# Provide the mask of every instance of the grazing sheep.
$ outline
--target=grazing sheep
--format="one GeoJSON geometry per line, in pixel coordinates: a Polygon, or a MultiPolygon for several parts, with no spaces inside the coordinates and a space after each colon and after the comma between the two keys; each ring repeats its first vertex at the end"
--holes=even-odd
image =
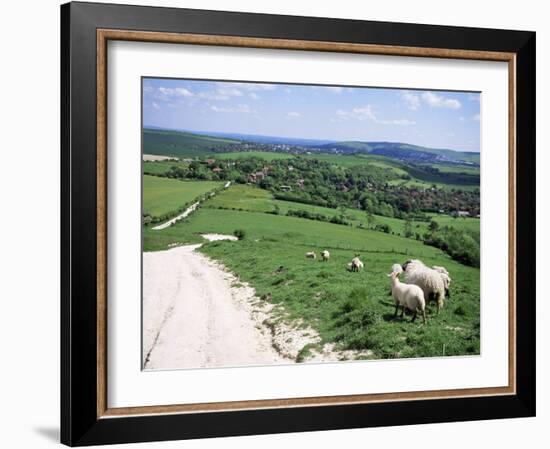
{"type": "Polygon", "coordinates": [[[396,263],[392,265],[392,273],[394,272],[400,274],[403,272],[403,269],[401,265],[396,263]]]}
{"type": "Polygon", "coordinates": [[[330,258],[330,254],[328,250],[323,250],[321,253],[321,257],[323,262],[328,262],[329,258],[330,258]]]}
{"type": "Polygon", "coordinates": [[[446,290],[444,281],[441,273],[424,265],[420,260],[413,259],[405,262],[402,267],[405,273],[405,278],[408,283],[417,285],[423,290],[425,301],[434,300],[437,302],[437,313],[439,313],[444,304],[446,290]]]}
{"type": "Polygon", "coordinates": [[[360,260],[358,255],[357,255],[352,259],[351,264],[351,266],[350,267],[352,272],[358,272],[365,267],[362,261],[360,260]]]}
{"type": "MultiPolygon", "coordinates": [[[[401,265],[396,263],[392,265],[392,269],[391,272],[394,273],[401,274],[403,271],[403,269],[401,265]]],[[[390,290],[388,296],[392,296],[392,292],[390,287],[390,290]]]]}
{"type": "Polygon", "coordinates": [[[405,308],[406,308],[413,312],[412,322],[414,322],[416,318],[418,310],[421,310],[424,325],[426,323],[425,304],[425,300],[423,291],[419,286],[412,284],[405,284],[400,282],[398,273],[394,271],[386,276],[391,277],[391,289],[395,304],[395,312],[394,316],[397,316],[398,308],[402,307],[401,317],[403,317],[405,308]]]}
{"type": "Polygon", "coordinates": [[[316,258],[316,253],[312,251],[311,252],[307,252],[306,254],[306,258],[310,258],[315,260],[316,258]]]}
{"type": "Polygon", "coordinates": [[[449,273],[444,267],[440,266],[433,266],[432,268],[437,271],[441,273],[443,273],[447,275],[448,277],[449,273]]]}
{"type": "Polygon", "coordinates": [[[450,298],[450,285],[452,280],[449,275],[449,273],[444,267],[440,266],[435,266],[431,267],[436,271],[439,272],[443,280],[445,287],[445,291],[446,297],[450,298]]]}

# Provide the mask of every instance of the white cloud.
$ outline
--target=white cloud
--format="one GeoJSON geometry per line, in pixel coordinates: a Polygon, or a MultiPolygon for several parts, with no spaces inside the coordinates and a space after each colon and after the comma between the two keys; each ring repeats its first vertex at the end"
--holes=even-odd
{"type": "Polygon", "coordinates": [[[303,115],[298,112],[292,111],[287,113],[287,117],[291,118],[295,118],[302,117],[302,116],[303,115]]]}
{"type": "Polygon", "coordinates": [[[249,97],[255,100],[259,100],[261,97],[257,94],[255,92],[251,92],[250,94],[249,92],[249,97]]]}
{"type": "Polygon", "coordinates": [[[162,87],[162,86],[158,88],[159,93],[163,96],[169,98],[173,98],[182,97],[186,98],[194,96],[192,92],[185,88],[170,88],[162,87]]]}
{"type": "Polygon", "coordinates": [[[406,91],[401,94],[401,97],[404,101],[407,107],[411,110],[417,110],[420,108],[421,102],[420,96],[416,94],[411,92],[406,91]]]}
{"type": "Polygon", "coordinates": [[[235,107],[219,107],[215,105],[210,106],[210,109],[215,112],[234,113],[251,113],[252,111],[248,105],[244,104],[241,104],[235,107]]]}
{"type": "Polygon", "coordinates": [[[480,114],[476,114],[471,118],[475,121],[480,121],[480,114]]]}
{"type": "Polygon", "coordinates": [[[458,109],[461,107],[461,103],[455,99],[445,97],[441,95],[436,94],[432,92],[424,92],[421,97],[424,102],[431,107],[441,108],[458,109]]]}
{"type": "MultiPolygon", "coordinates": [[[[392,120],[387,123],[387,124],[392,124],[404,126],[408,126],[415,125],[416,123],[416,122],[411,120],[405,119],[399,119],[395,120],[392,120]]],[[[386,123],[387,122],[382,121],[385,125],[386,123]]]]}
{"type": "Polygon", "coordinates": [[[200,93],[199,96],[202,98],[210,100],[223,101],[228,100],[235,97],[239,97],[243,96],[243,92],[235,87],[231,84],[224,84],[217,86],[215,90],[200,93]]]}
{"type": "Polygon", "coordinates": [[[358,108],[354,108],[350,111],[340,110],[342,109],[336,111],[337,120],[341,121],[345,120],[352,119],[363,121],[367,120],[378,124],[387,125],[409,126],[417,124],[416,122],[411,120],[406,119],[402,119],[384,120],[379,118],[375,112],[372,105],[367,105],[358,108]]]}
{"type": "Polygon", "coordinates": [[[154,102],[152,104],[153,108],[158,110],[159,108],[160,110],[160,105],[159,107],[158,103],[154,102]]]}

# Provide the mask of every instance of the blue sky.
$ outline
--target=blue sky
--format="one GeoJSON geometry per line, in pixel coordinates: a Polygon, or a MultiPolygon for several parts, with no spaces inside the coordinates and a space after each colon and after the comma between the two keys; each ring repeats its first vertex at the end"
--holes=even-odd
{"type": "Polygon", "coordinates": [[[174,129],[209,132],[222,132],[343,141],[347,140],[403,142],[437,148],[446,148],[465,151],[480,151],[480,93],[369,88],[365,87],[331,87],[284,84],[265,84],[244,82],[203,81],[143,78],[143,122],[145,127],[152,126],[174,129]]]}

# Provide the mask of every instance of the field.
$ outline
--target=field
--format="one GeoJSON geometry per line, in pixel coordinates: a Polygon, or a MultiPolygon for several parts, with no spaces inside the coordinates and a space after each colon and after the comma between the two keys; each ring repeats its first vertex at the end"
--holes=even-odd
{"type": "MultiPolygon", "coordinates": [[[[244,240],[207,242],[199,250],[212,258],[220,261],[243,281],[252,284],[261,300],[282,306],[275,319],[293,320],[314,328],[323,339],[318,346],[306,345],[296,360],[301,361],[325,343],[335,344],[337,348],[362,350],[362,358],[389,358],[479,354],[479,269],[461,265],[439,250],[411,239],[357,227],[357,223],[366,218],[364,212],[348,209],[343,214],[354,215],[353,227],[287,216],[286,211],[312,208],[320,213],[340,214],[342,211],[275,200],[265,191],[248,186],[235,185],[204,202],[199,210],[188,218],[162,231],[155,231],[144,225],[144,251],[167,249],[169,245],[204,242],[200,233],[232,234],[238,228],[245,232],[244,240]],[[393,319],[394,305],[389,293],[388,271],[393,263],[402,263],[409,258],[419,258],[429,265],[443,265],[448,269],[453,280],[450,298],[440,314],[436,315],[433,305],[429,307],[428,324],[423,327],[419,322],[411,323],[409,317],[393,319]],[[304,258],[307,251],[320,251],[327,248],[331,254],[330,262],[325,263],[304,258]],[[365,270],[355,274],[347,270],[347,264],[357,252],[365,264],[365,270]],[[274,210],[277,205],[280,215],[264,213],[274,210]]],[[[392,220],[393,227],[398,230],[401,220],[375,217],[376,220],[392,220]]]]}
{"type": "Polygon", "coordinates": [[[184,168],[188,167],[188,163],[184,162],[176,161],[144,161],[142,167],[143,174],[148,175],[162,175],[168,172],[173,166],[184,168]]]}
{"type": "Polygon", "coordinates": [[[181,208],[193,201],[198,197],[223,185],[222,183],[216,182],[194,182],[182,181],[145,175],[143,177],[143,214],[156,218],[162,217],[165,218],[170,215],[174,215],[179,212],[181,208]]]}
{"type": "MultiPolygon", "coordinates": [[[[274,212],[277,208],[279,213],[285,215],[290,209],[295,211],[302,210],[316,214],[322,214],[328,217],[343,215],[345,219],[355,226],[373,227],[379,224],[387,224],[396,235],[403,236],[405,231],[405,221],[400,219],[373,215],[370,222],[366,212],[351,208],[335,209],[287,201],[275,200],[269,192],[252,186],[235,184],[206,203],[204,207],[243,210],[257,212],[274,212]]],[[[479,219],[473,218],[454,218],[448,215],[440,214],[432,214],[431,218],[441,226],[450,225],[457,229],[471,230],[479,235],[479,219]]],[[[429,222],[424,221],[412,221],[412,232],[423,235],[427,231],[429,222]]]]}
{"type": "Polygon", "coordinates": [[[179,157],[188,157],[203,156],[213,148],[234,144],[238,144],[240,141],[231,139],[227,139],[184,132],[176,131],[148,129],[143,129],[143,154],[149,154],[179,157]]]}

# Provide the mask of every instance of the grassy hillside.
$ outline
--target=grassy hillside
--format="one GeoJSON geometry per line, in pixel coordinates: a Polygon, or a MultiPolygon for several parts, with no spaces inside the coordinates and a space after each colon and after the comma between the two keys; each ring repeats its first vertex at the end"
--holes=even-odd
{"type": "Polygon", "coordinates": [[[433,162],[437,161],[442,162],[446,160],[458,162],[461,161],[471,163],[479,164],[480,160],[480,153],[455,151],[447,149],[438,149],[397,142],[373,142],[345,141],[343,142],[331,143],[320,146],[321,149],[330,150],[336,150],[348,153],[368,153],[401,159],[401,158],[415,160],[418,162],[424,159],[428,162],[433,162]]]}
{"type": "Polygon", "coordinates": [[[209,152],[219,147],[241,143],[238,140],[208,136],[178,131],[143,129],[143,153],[147,154],[162,155],[178,157],[188,157],[203,156],[209,152]]]}
{"type": "MultiPolygon", "coordinates": [[[[212,199],[205,203],[204,207],[243,210],[257,212],[271,213],[278,209],[280,214],[286,215],[289,210],[297,211],[304,210],[314,214],[322,214],[329,217],[344,215],[345,220],[356,226],[373,227],[377,225],[387,224],[395,234],[402,236],[405,232],[405,220],[374,215],[370,219],[365,211],[350,208],[334,209],[318,206],[274,199],[268,191],[247,185],[234,184],[228,189],[220,193],[212,199]]],[[[441,214],[431,214],[432,219],[441,226],[450,225],[457,229],[471,230],[479,236],[480,220],[475,218],[454,218],[450,216],[441,214]]],[[[428,229],[428,221],[413,221],[411,231],[423,235],[428,229]]]]}
{"type": "Polygon", "coordinates": [[[188,163],[184,162],[176,161],[144,161],[142,166],[143,168],[143,174],[156,175],[162,175],[168,172],[173,166],[184,168],[188,167],[188,163]]]}
{"type": "Polygon", "coordinates": [[[206,182],[184,181],[145,175],[143,177],[143,214],[151,216],[153,218],[168,218],[168,216],[177,214],[184,206],[190,203],[198,197],[223,185],[222,183],[216,182],[206,182]]]}
{"type": "MultiPolygon", "coordinates": [[[[357,349],[368,351],[365,358],[387,358],[479,354],[479,270],[461,265],[453,261],[441,251],[414,240],[358,228],[292,217],[253,212],[211,209],[204,207],[189,218],[162,231],[152,231],[149,227],[144,227],[144,247],[146,251],[164,249],[170,244],[201,242],[200,233],[210,232],[230,234],[237,229],[244,230],[247,236],[242,240],[234,242],[224,241],[207,243],[199,250],[223,263],[244,281],[249,282],[261,298],[283,306],[287,318],[300,320],[318,330],[324,343],[333,343],[342,349],[357,349]],[[447,267],[453,279],[452,296],[439,316],[435,315],[434,308],[430,306],[427,326],[410,322],[410,317],[393,319],[394,305],[389,293],[389,282],[386,275],[393,263],[401,263],[410,258],[419,258],[429,265],[435,264],[447,267]],[[327,263],[304,258],[306,251],[320,251],[327,248],[331,253],[331,260],[327,263]],[[357,252],[365,264],[365,270],[359,273],[347,271],[347,264],[357,252]]],[[[298,359],[304,359],[315,347],[304,347],[298,359]]],[[[257,196],[254,207],[260,208],[266,199],[257,196]]],[[[211,201],[219,201],[219,196],[211,201]]]]}

